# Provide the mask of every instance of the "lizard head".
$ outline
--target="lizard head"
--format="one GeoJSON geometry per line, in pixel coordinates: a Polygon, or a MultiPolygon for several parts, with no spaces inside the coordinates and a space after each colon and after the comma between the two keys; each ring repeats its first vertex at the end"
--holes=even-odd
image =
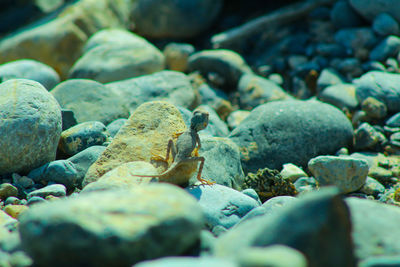
{"type": "Polygon", "coordinates": [[[191,120],[191,129],[195,130],[196,132],[204,129],[207,127],[209,118],[209,113],[203,110],[199,110],[199,109],[194,111],[191,120]]]}

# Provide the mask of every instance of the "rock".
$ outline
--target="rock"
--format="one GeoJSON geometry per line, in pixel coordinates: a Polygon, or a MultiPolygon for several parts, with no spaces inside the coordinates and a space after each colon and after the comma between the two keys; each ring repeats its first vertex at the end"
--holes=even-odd
{"type": "Polygon", "coordinates": [[[102,145],[109,138],[109,134],[105,125],[98,121],[89,121],[87,122],[81,123],[66,130],[61,133],[59,144],[59,149],[67,155],[72,156],[92,146],[98,145],[102,145]]]}
{"type": "Polygon", "coordinates": [[[331,11],[330,16],[332,22],[336,27],[337,28],[344,28],[357,27],[362,25],[363,21],[361,17],[357,14],[347,1],[339,1],[334,4],[334,5],[331,11]]]}
{"type": "Polygon", "coordinates": [[[56,201],[32,206],[20,219],[20,230],[22,245],[27,252],[33,259],[36,264],[47,266],[129,266],[140,261],[174,255],[179,255],[194,245],[199,237],[204,221],[201,209],[194,199],[181,189],[175,186],[164,184],[154,184],[137,187],[130,190],[103,192],[96,192],[80,195],[79,197],[56,201]]]}
{"type": "Polygon", "coordinates": [[[284,164],[282,169],[280,173],[283,179],[288,180],[292,182],[295,182],[298,178],[302,177],[306,177],[308,176],[304,171],[304,170],[297,166],[291,163],[286,163],[288,164],[284,164]]]}
{"type": "Polygon", "coordinates": [[[4,204],[5,206],[10,205],[15,205],[20,204],[21,200],[14,196],[9,196],[4,202],[4,204]]]}
{"type": "Polygon", "coordinates": [[[181,43],[170,43],[165,46],[165,47],[163,51],[164,57],[165,55],[166,64],[168,69],[176,71],[185,72],[187,71],[188,59],[189,56],[194,53],[195,49],[191,44],[181,43]]]}
{"type": "MultiPolygon", "coordinates": [[[[5,229],[6,229],[11,232],[15,230],[18,223],[18,221],[14,218],[12,217],[2,210],[0,210],[0,225],[2,229],[0,232],[5,229]]],[[[0,236],[2,234],[1,232],[0,236]]]]}
{"type": "Polygon", "coordinates": [[[333,105],[342,110],[347,109],[350,111],[354,111],[360,105],[356,97],[356,87],[352,84],[342,83],[326,87],[318,96],[318,99],[322,101],[333,105]]]}
{"type": "Polygon", "coordinates": [[[83,186],[95,181],[107,172],[115,168],[124,163],[134,161],[150,161],[151,153],[159,155],[165,155],[168,141],[172,137],[174,133],[184,131],[186,128],[179,111],[172,105],[166,102],[160,101],[155,101],[140,105],[120,130],[118,134],[111,143],[93,165],[89,169],[83,182],[83,186]]]}
{"type": "Polygon", "coordinates": [[[366,2],[362,0],[350,0],[349,2],[352,7],[361,15],[367,20],[371,21],[377,16],[382,13],[387,13],[391,15],[395,19],[400,22],[400,9],[397,5],[398,2],[395,0],[373,0],[366,2]]]}
{"type": "Polygon", "coordinates": [[[350,80],[354,78],[354,77],[358,77],[364,73],[363,71],[361,62],[359,58],[357,58],[357,57],[362,57],[364,61],[365,57],[362,55],[357,55],[356,53],[356,57],[352,57],[338,60],[332,60],[332,62],[337,62],[339,64],[334,64],[332,63],[331,66],[338,70],[341,73],[345,74],[347,79],[350,80]]]}
{"type": "Polygon", "coordinates": [[[298,267],[304,267],[308,266],[307,260],[305,256],[300,252],[287,246],[279,245],[274,245],[261,248],[254,247],[243,250],[245,251],[240,252],[238,262],[240,266],[266,266],[283,267],[287,266],[298,267]]]}
{"type": "Polygon", "coordinates": [[[279,244],[286,245],[298,250],[304,254],[307,258],[309,266],[355,266],[355,261],[353,253],[353,247],[351,239],[351,228],[349,210],[340,196],[333,190],[326,189],[318,192],[308,194],[307,196],[272,216],[262,216],[244,222],[217,239],[214,250],[214,254],[219,257],[233,258],[246,248],[257,247],[265,247],[270,245],[279,244]]]}
{"type": "Polygon", "coordinates": [[[189,266],[194,267],[217,267],[221,266],[228,267],[238,267],[237,263],[231,260],[207,256],[203,257],[190,257],[184,256],[186,257],[167,257],[150,261],[140,262],[132,267],[185,267],[189,266]]]}
{"type": "MultiPolygon", "coordinates": [[[[160,100],[169,102],[176,106],[181,106],[186,108],[190,108],[194,106],[196,100],[196,96],[188,78],[185,74],[173,71],[163,71],[150,75],[146,75],[136,78],[128,79],[123,81],[108,83],[106,87],[120,95],[119,101],[119,105],[127,105],[132,112],[134,110],[140,105],[146,102],[160,100]]],[[[120,116],[124,118],[128,116],[120,116]]]]}
{"type": "Polygon", "coordinates": [[[64,185],[60,184],[51,184],[53,185],[49,185],[37,190],[35,190],[31,192],[27,195],[27,198],[28,200],[33,197],[40,197],[45,198],[50,195],[53,196],[58,197],[62,197],[66,196],[66,188],[64,185]]]}
{"type": "Polygon", "coordinates": [[[335,43],[317,43],[315,46],[315,52],[319,55],[324,57],[333,58],[343,58],[347,56],[348,56],[348,54],[346,50],[342,45],[335,43]]]}
{"type": "Polygon", "coordinates": [[[106,124],[120,117],[129,117],[129,112],[128,107],[121,102],[121,98],[118,93],[98,82],[86,79],[71,79],[73,80],[68,80],[61,83],[52,90],[51,93],[57,100],[60,103],[61,107],[72,110],[78,123],[89,121],[100,121],[106,124]]]}
{"type": "Polygon", "coordinates": [[[157,182],[159,178],[155,177],[140,177],[136,175],[157,175],[158,173],[155,167],[148,162],[138,161],[130,162],[121,165],[108,172],[102,176],[95,182],[88,184],[81,192],[83,193],[95,191],[100,191],[113,189],[127,189],[135,187],[142,184],[147,184],[151,182],[157,182]]]}
{"type": "Polygon", "coordinates": [[[28,188],[32,187],[34,185],[34,181],[28,177],[26,176],[21,176],[15,173],[12,176],[13,180],[13,184],[17,186],[17,187],[28,188]]]}
{"type": "Polygon", "coordinates": [[[354,80],[353,82],[357,87],[356,91],[357,99],[361,103],[368,97],[373,97],[382,102],[387,106],[388,112],[400,112],[400,74],[395,74],[377,71],[371,71],[354,80]]]}
{"type": "Polygon", "coordinates": [[[390,35],[380,42],[375,48],[371,50],[369,57],[370,60],[377,61],[383,61],[389,58],[389,57],[393,57],[397,56],[397,55],[400,50],[400,38],[396,36],[392,35],[390,35]]]}
{"type": "Polygon", "coordinates": [[[227,118],[227,123],[229,128],[232,130],[238,126],[250,113],[250,111],[244,110],[236,110],[232,112],[231,112],[227,118]]]}
{"type": "Polygon", "coordinates": [[[48,90],[50,90],[56,85],[60,82],[60,78],[56,71],[48,66],[38,61],[34,60],[26,59],[17,60],[0,65],[0,81],[5,81],[10,79],[14,79],[21,78],[28,79],[36,81],[40,83],[48,90]]]}
{"type": "Polygon", "coordinates": [[[367,117],[373,120],[376,119],[382,119],[386,117],[387,113],[387,108],[385,104],[375,98],[371,97],[367,97],[361,104],[362,109],[365,113],[367,117]]]}
{"type": "Polygon", "coordinates": [[[92,164],[97,160],[104,151],[107,148],[103,146],[92,146],[80,152],[69,158],[67,159],[73,163],[77,172],[78,173],[76,182],[78,187],[81,187],[82,182],[85,176],[87,171],[92,164]]]}
{"type": "Polygon", "coordinates": [[[242,167],[245,173],[251,172],[255,172],[260,168],[281,169],[282,165],[289,162],[301,167],[305,167],[310,158],[323,154],[334,154],[339,148],[349,146],[352,142],[353,134],[353,130],[350,122],[345,115],[333,106],[316,101],[277,101],[261,105],[253,110],[247,118],[237,127],[232,132],[229,137],[238,145],[241,152],[242,167]]]}
{"type": "Polygon", "coordinates": [[[329,68],[327,68],[322,70],[317,80],[317,91],[320,92],[326,87],[344,83],[344,80],[338,72],[333,69],[329,68]]]}
{"type": "Polygon", "coordinates": [[[57,160],[48,163],[38,168],[31,171],[27,176],[32,179],[37,183],[46,184],[50,182],[61,184],[63,184],[69,191],[74,189],[77,185],[78,175],[79,175],[74,164],[68,160],[57,160]]]}
{"type": "Polygon", "coordinates": [[[346,199],[346,203],[350,209],[351,219],[353,227],[353,231],[352,235],[356,257],[360,260],[375,256],[389,256],[399,254],[400,250],[400,245],[398,241],[400,234],[398,226],[396,222],[400,219],[400,208],[392,205],[386,205],[375,201],[350,197],[346,199]]]}
{"type": "Polygon", "coordinates": [[[213,22],[217,17],[223,5],[223,1],[219,0],[215,1],[204,1],[194,0],[189,3],[183,0],[175,1],[167,0],[169,1],[154,0],[150,1],[144,0],[138,0],[131,13],[131,19],[135,26],[135,30],[141,35],[144,35],[153,38],[187,38],[195,36],[211,26],[213,22]]]}
{"type": "Polygon", "coordinates": [[[386,71],[386,67],[380,62],[376,61],[368,61],[362,65],[364,72],[375,71],[386,71]]]}
{"type": "Polygon", "coordinates": [[[197,199],[199,204],[202,208],[204,215],[205,213],[206,226],[211,230],[217,226],[222,226],[227,229],[232,227],[251,210],[259,206],[258,202],[252,198],[237,191],[227,187],[216,184],[211,186],[196,186],[187,188],[186,190],[197,199]]]}
{"type": "Polygon", "coordinates": [[[4,183],[0,184],[0,199],[3,200],[4,200],[11,196],[18,196],[18,190],[16,187],[9,183],[4,183]]]}
{"type": "Polygon", "coordinates": [[[121,118],[113,121],[107,125],[107,130],[110,134],[111,137],[114,137],[118,132],[121,127],[126,123],[127,119],[123,118],[121,118]]]}
{"type": "Polygon", "coordinates": [[[374,31],[378,34],[383,36],[394,35],[398,35],[400,31],[399,25],[398,23],[393,17],[386,13],[379,13],[381,14],[377,15],[373,21],[372,27],[374,31]]]}
{"type": "Polygon", "coordinates": [[[198,86],[194,85],[194,88],[198,87],[197,88],[197,89],[200,95],[200,103],[202,103],[202,105],[207,105],[216,111],[219,116],[222,120],[226,120],[226,118],[233,110],[232,104],[228,101],[228,96],[222,91],[216,88],[214,88],[210,87],[207,83],[203,82],[202,84],[198,86]]]}
{"type": "Polygon", "coordinates": [[[42,85],[34,81],[23,79],[13,79],[0,84],[0,99],[6,99],[9,101],[0,101],[0,110],[2,111],[0,123],[0,159],[0,174],[10,173],[14,172],[21,173],[25,173],[45,163],[55,159],[58,142],[61,132],[61,110],[59,105],[56,100],[52,97],[42,85]]]}
{"type": "Polygon", "coordinates": [[[43,198],[38,196],[34,196],[30,198],[29,199],[27,202],[27,206],[29,206],[39,203],[43,203],[47,201],[43,198]]]}
{"type": "Polygon", "coordinates": [[[378,148],[379,150],[379,145],[382,145],[381,146],[386,142],[386,138],[382,133],[378,131],[368,123],[364,122],[355,130],[355,140],[354,145],[355,149],[360,150],[365,149],[369,149],[373,150],[378,148]]]}
{"type": "MultiPolygon", "coordinates": [[[[214,109],[206,105],[201,105],[196,108],[198,108],[207,111],[209,114],[209,123],[207,127],[200,133],[204,134],[208,134],[212,136],[219,137],[224,137],[228,136],[230,131],[229,130],[226,123],[223,121],[221,119],[214,109]]],[[[191,125],[187,125],[188,128],[191,125]]]]}
{"type": "MultiPolygon", "coordinates": [[[[142,38],[130,32],[126,32],[124,39],[118,38],[113,39],[113,34],[123,30],[108,29],[92,35],[97,41],[93,41],[98,45],[90,45],[91,48],[86,51],[75,63],[71,68],[69,72],[69,78],[83,78],[92,79],[102,83],[117,81],[153,73],[164,69],[164,56],[156,47],[142,38]],[[101,42],[105,37],[108,40],[101,42]],[[96,39],[97,34],[102,35],[96,39]]],[[[117,36],[122,33],[116,33],[117,36]]]]}
{"type": "Polygon", "coordinates": [[[375,35],[373,31],[369,28],[355,28],[341,29],[336,33],[334,38],[336,42],[355,52],[359,49],[364,48],[370,48],[374,46],[377,40],[375,35]]]}
{"type": "Polygon", "coordinates": [[[291,98],[282,88],[275,83],[263,77],[251,74],[245,74],[241,76],[238,85],[238,91],[240,95],[239,102],[240,108],[246,110],[250,110],[256,107],[261,104],[272,101],[288,99],[291,98]]]}
{"type": "Polygon", "coordinates": [[[216,83],[223,88],[228,91],[234,91],[242,75],[246,73],[252,73],[250,68],[239,54],[230,50],[218,49],[212,50],[205,50],[195,53],[189,57],[188,66],[190,71],[198,71],[205,77],[209,79],[218,79],[213,83],[216,83]]]}
{"type": "Polygon", "coordinates": [[[389,255],[391,256],[386,256],[384,257],[380,256],[374,257],[370,257],[366,259],[361,261],[359,265],[361,267],[381,267],[379,266],[392,267],[399,266],[400,264],[400,257],[396,255],[389,255]]]}
{"type": "Polygon", "coordinates": [[[367,163],[365,160],[348,157],[324,156],[318,156],[318,157],[311,159],[308,164],[308,168],[318,182],[320,186],[333,185],[339,188],[342,192],[347,193],[353,192],[361,188],[365,183],[369,168],[367,163]]]}
{"type": "Polygon", "coordinates": [[[20,215],[28,210],[28,207],[24,205],[7,205],[4,209],[4,210],[7,214],[13,218],[18,219],[20,215]]]}
{"type": "Polygon", "coordinates": [[[385,191],[385,187],[379,182],[375,179],[371,177],[367,176],[364,186],[359,191],[368,195],[378,196],[379,194],[383,194],[385,191]]]}
{"type": "Polygon", "coordinates": [[[400,112],[397,113],[393,115],[394,116],[389,117],[385,124],[386,126],[391,127],[400,127],[400,112]]]}
{"type": "Polygon", "coordinates": [[[78,122],[77,122],[73,111],[68,109],[61,109],[62,115],[62,129],[63,131],[68,129],[78,124],[78,122]]]}

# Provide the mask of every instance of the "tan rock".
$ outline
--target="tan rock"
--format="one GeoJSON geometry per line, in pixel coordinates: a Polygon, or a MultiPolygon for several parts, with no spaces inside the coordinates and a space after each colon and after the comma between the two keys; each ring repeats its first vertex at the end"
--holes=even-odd
{"type": "MultiPolygon", "coordinates": [[[[93,165],[89,169],[83,181],[83,186],[98,180],[101,176],[115,168],[125,163],[135,161],[144,161],[149,162],[153,154],[165,157],[168,141],[177,133],[185,131],[186,127],[181,115],[175,106],[163,101],[154,101],[142,104],[136,109],[125,124],[120,130],[111,143],[93,165]]],[[[161,162],[154,162],[158,173],[163,172],[166,168],[165,164],[160,165],[161,162]]]]}
{"type": "Polygon", "coordinates": [[[16,219],[20,216],[21,213],[25,212],[28,208],[28,206],[22,205],[7,205],[4,210],[7,214],[16,219]]]}

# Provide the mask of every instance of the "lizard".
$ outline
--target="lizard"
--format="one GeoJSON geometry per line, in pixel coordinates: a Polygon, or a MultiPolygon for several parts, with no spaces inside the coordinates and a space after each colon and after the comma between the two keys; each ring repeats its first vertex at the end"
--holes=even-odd
{"type": "Polygon", "coordinates": [[[188,177],[193,171],[191,165],[200,163],[197,175],[197,180],[204,184],[211,185],[215,183],[201,178],[201,174],[204,166],[205,158],[201,156],[198,156],[198,151],[201,147],[201,143],[198,132],[206,128],[208,124],[209,116],[208,112],[200,110],[195,110],[192,115],[189,129],[184,132],[176,134],[177,138],[175,144],[171,138],[168,142],[166,156],[164,159],[161,156],[153,155],[152,160],[158,160],[168,162],[170,154],[172,155],[172,164],[167,170],[157,175],[134,175],[141,177],[158,177],[160,181],[167,182],[180,185],[187,182],[188,177]],[[179,177],[187,177],[183,180],[178,178],[179,177]],[[194,152],[194,156],[192,156],[192,152],[194,152]]]}

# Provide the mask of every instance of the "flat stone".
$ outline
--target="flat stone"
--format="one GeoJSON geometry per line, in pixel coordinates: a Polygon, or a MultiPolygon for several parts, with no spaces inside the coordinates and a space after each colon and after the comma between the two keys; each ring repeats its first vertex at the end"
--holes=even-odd
{"type": "Polygon", "coordinates": [[[9,183],[4,183],[0,184],[0,199],[3,200],[4,200],[11,196],[18,196],[18,190],[16,187],[9,183]]]}
{"type": "Polygon", "coordinates": [[[50,195],[57,197],[62,197],[66,196],[66,188],[64,185],[60,184],[51,184],[53,185],[49,185],[37,190],[35,190],[31,192],[27,195],[27,198],[28,200],[33,197],[40,197],[45,198],[50,195]]]}
{"type": "Polygon", "coordinates": [[[318,95],[318,99],[323,102],[331,104],[341,109],[348,109],[349,111],[353,111],[360,106],[356,95],[356,86],[352,84],[340,83],[341,84],[332,85],[327,87],[318,95]]]}
{"type": "Polygon", "coordinates": [[[387,37],[383,40],[370,52],[369,59],[372,60],[379,61],[383,61],[390,57],[394,57],[397,56],[397,55],[400,50],[400,38],[392,35],[387,37]]]}
{"type": "Polygon", "coordinates": [[[194,267],[218,267],[222,266],[227,267],[238,267],[239,265],[235,262],[231,260],[227,259],[222,259],[220,258],[207,256],[203,257],[190,257],[186,256],[184,257],[167,257],[160,259],[150,261],[146,261],[138,263],[133,267],[185,267],[189,266],[194,267]]]}

